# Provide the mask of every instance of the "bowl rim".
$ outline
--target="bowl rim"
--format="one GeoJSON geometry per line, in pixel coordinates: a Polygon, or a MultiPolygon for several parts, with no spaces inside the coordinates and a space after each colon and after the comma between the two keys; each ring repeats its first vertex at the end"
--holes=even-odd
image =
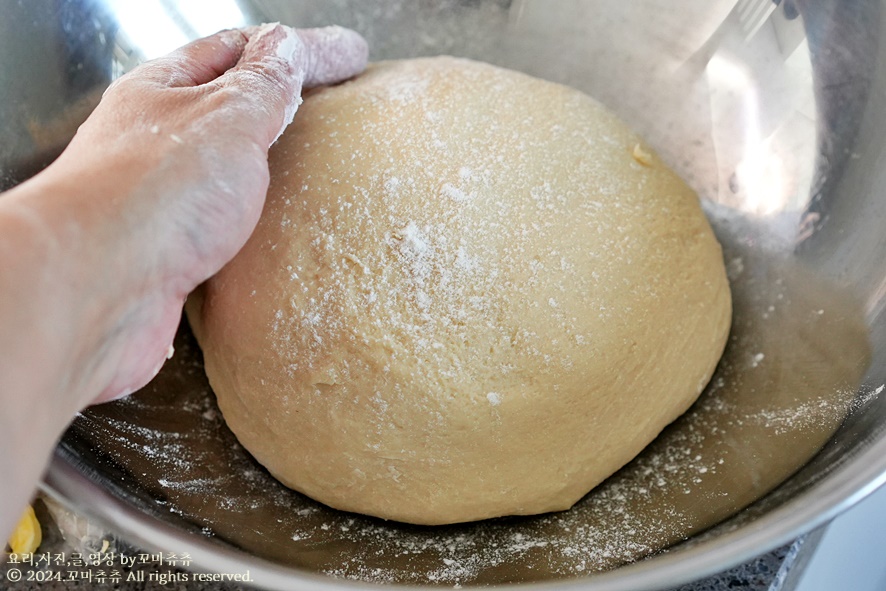
{"type": "MultiPolygon", "coordinates": [[[[886,484],[886,437],[880,437],[843,465],[782,505],[730,531],[690,547],[664,553],[605,572],[561,580],[497,585],[547,591],[579,588],[590,591],[654,591],[682,585],[721,573],[795,540],[799,537],[824,525],[886,484]]],[[[294,587],[312,591],[329,591],[375,587],[380,584],[339,579],[286,566],[256,557],[248,557],[241,551],[202,539],[147,514],[113,494],[76,467],[61,448],[57,448],[40,487],[43,492],[72,511],[84,513],[134,545],[157,551],[188,551],[192,560],[189,571],[221,573],[249,573],[252,578],[249,584],[261,589],[285,591],[294,587]]],[[[427,589],[423,586],[395,584],[402,589],[427,589]]]]}

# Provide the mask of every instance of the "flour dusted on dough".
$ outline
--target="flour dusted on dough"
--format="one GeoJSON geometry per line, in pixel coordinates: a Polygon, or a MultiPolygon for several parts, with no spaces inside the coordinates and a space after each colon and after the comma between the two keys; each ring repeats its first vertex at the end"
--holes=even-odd
{"type": "Polygon", "coordinates": [[[694,194],[636,135],[590,98],[572,89],[476,62],[446,57],[376,64],[354,81],[309,94],[297,119],[271,151],[272,181],[261,222],[243,251],[189,300],[188,314],[204,352],[207,373],[229,426],[249,451],[285,484],[336,508],[414,523],[437,524],[565,509],[632,458],[693,402],[714,371],[729,330],[731,303],[721,252],[694,194]]]}

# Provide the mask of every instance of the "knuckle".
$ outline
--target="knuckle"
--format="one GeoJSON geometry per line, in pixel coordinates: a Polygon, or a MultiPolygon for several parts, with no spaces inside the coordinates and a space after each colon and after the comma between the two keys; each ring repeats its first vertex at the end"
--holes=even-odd
{"type": "Polygon", "coordinates": [[[258,62],[254,62],[247,67],[241,70],[243,81],[248,84],[256,86],[271,84],[282,89],[289,89],[292,85],[292,79],[289,66],[287,62],[281,58],[274,56],[270,56],[258,62]]]}

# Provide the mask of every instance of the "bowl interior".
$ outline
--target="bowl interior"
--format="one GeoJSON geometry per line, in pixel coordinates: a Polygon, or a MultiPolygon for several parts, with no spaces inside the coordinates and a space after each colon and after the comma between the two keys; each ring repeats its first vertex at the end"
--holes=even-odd
{"type": "Polygon", "coordinates": [[[6,187],[27,177],[57,154],[112,78],[172,44],[221,27],[275,20],[303,27],[337,23],[357,29],[369,39],[373,60],[449,54],[480,59],[575,87],[602,101],[641,133],[697,191],[723,244],[735,300],[734,328],[725,357],[702,399],[636,460],[566,513],[442,528],[404,526],[333,511],[280,486],[239,447],[220,417],[202,373],[200,355],[186,327],[179,332],[176,356],[152,384],[129,400],[89,410],[77,418],[58,450],[46,484],[76,506],[111,521],[148,545],[173,541],[214,569],[235,562],[251,566],[259,584],[283,588],[294,578],[323,586],[334,582],[317,574],[368,581],[419,584],[488,584],[578,578],[584,587],[604,589],[662,588],[727,567],[781,543],[824,520],[883,480],[886,467],[883,384],[886,380],[886,278],[882,157],[886,98],[881,3],[864,0],[836,7],[801,1],[702,0],[620,2],[616,0],[443,0],[436,2],[233,0],[195,11],[191,2],[139,2],[168,16],[162,34],[120,2],[53,2],[40,0],[13,8],[0,39],[41,46],[17,63],[0,56],[8,100],[0,101],[5,126],[0,149],[0,177],[6,187]],[[22,65],[50,73],[36,81],[22,65]],[[633,566],[623,566],[666,548],[670,550],[633,566]]]}

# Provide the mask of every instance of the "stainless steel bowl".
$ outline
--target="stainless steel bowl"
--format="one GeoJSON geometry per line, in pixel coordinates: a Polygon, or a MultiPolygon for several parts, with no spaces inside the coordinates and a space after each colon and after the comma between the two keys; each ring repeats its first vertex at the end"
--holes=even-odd
{"type": "Polygon", "coordinates": [[[632,124],[699,193],[724,244],[736,301],[736,326],[727,356],[700,403],[634,463],[567,514],[530,520],[506,520],[467,529],[415,529],[330,512],[279,488],[241,451],[222,425],[201,375],[198,355],[183,328],[177,361],[133,400],[83,413],[61,443],[45,482],[48,492],[101,519],[139,544],[191,554],[194,566],[225,572],[250,571],[257,583],[268,588],[340,588],[344,582],[331,576],[415,584],[539,582],[600,591],[669,588],[737,565],[826,522],[886,481],[886,301],[886,171],[882,165],[886,127],[886,15],[879,0],[819,2],[810,0],[635,0],[544,0],[336,1],[234,0],[220,1],[3,0],[0,28],[0,186],[8,187],[30,176],[58,154],[114,76],[187,40],[223,27],[277,20],[302,27],[335,23],[356,28],[369,39],[373,60],[445,53],[476,58],[574,86],[597,98],[632,124]],[[587,565],[595,532],[627,541],[610,558],[587,565]],[[664,476],[651,504],[637,496],[641,473],[664,476]],[[648,528],[646,548],[635,531],[661,518],[663,506],[677,516],[663,529],[648,528]],[[668,551],[603,572],[588,573],[638,558],[667,545],[668,551]],[[510,539],[510,552],[489,554],[510,539]],[[686,436],[707,428],[703,442],[686,436]]]}

